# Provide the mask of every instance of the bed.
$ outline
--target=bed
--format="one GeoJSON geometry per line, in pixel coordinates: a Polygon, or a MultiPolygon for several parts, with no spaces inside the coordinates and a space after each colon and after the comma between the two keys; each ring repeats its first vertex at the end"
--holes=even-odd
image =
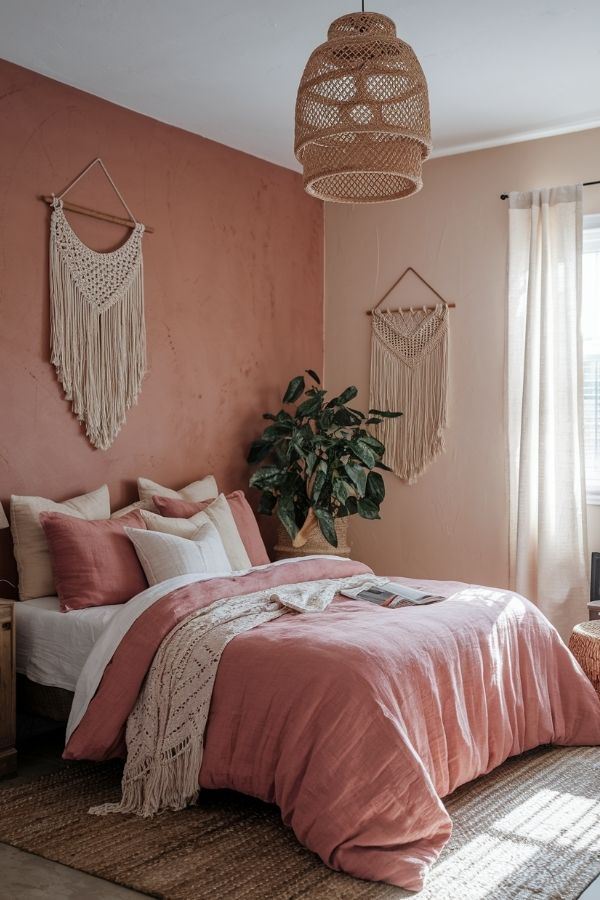
{"type": "Polygon", "coordinates": [[[16,661],[19,709],[60,722],[67,722],[77,681],[84,665],[96,641],[108,623],[118,611],[118,607],[113,605],[73,611],[68,615],[61,612],[58,596],[47,596],[15,604],[16,629],[16,661]]]}
{"type": "MultiPolygon", "coordinates": [[[[526,599],[512,593],[478,586],[401,579],[405,583],[444,595],[444,602],[425,608],[389,610],[338,595],[319,615],[283,615],[236,636],[224,648],[216,674],[196,787],[234,789],[276,804],[302,844],[316,852],[327,865],[360,877],[418,890],[451,834],[452,825],[441,799],[460,785],[499,766],[507,758],[542,744],[600,744],[600,705],[597,695],[551,625],[526,599]]],[[[126,755],[139,696],[154,676],[159,648],[201,610],[207,610],[218,599],[235,600],[257,591],[276,592],[310,583],[351,579],[371,572],[365,565],[347,560],[324,558],[282,561],[225,578],[186,579],[154,586],[108,617],[82,668],[70,717],[65,758],[101,760],[126,755]]],[[[175,692],[187,673],[176,668],[167,673],[175,692]]],[[[143,753],[149,766],[158,753],[150,740],[143,753]]]]}

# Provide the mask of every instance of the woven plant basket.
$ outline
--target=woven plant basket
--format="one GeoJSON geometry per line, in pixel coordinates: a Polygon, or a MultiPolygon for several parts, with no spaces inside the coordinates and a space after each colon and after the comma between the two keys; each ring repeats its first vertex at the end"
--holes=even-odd
{"type": "Polygon", "coordinates": [[[600,621],[582,623],[575,626],[569,641],[569,648],[590,680],[600,699],[600,621]]]}
{"type": "Polygon", "coordinates": [[[293,547],[291,539],[283,525],[278,521],[277,542],[274,548],[274,554],[276,559],[292,557],[304,557],[312,555],[335,555],[345,557],[350,557],[350,548],[347,542],[348,518],[335,519],[335,525],[338,542],[338,546],[334,548],[323,536],[318,525],[312,530],[306,543],[300,548],[293,547]]]}

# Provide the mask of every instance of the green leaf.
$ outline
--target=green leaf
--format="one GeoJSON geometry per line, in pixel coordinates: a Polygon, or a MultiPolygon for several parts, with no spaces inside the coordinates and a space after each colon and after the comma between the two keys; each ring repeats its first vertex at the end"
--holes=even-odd
{"type": "Polygon", "coordinates": [[[290,381],[290,382],[283,397],[282,403],[294,403],[301,395],[305,389],[305,380],[303,376],[297,376],[290,381]]]}
{"type": "Polygon", "coordinates": [[[367,473],[363,467],[355,463],[348,462],[343,466],[346,473],[355,486],[358,497],[363,497],[366,489],[367,473]]]}
{"type": "Polygon", "coordinates": [[[378,508],[385,496],[385,486],[383,478],[381,475],[375,472],[370,472],[367,479],[366,494],[366,499],[374,502],[378,508]]]}
{"type": "Polygon", "coordinates": [[[325,431],[329,429],[333,423],[334,415],[334,410],[330,408],[325,408],[320,414],[317,418],[317,424],[320,429],[325,431]]]}
{"type": "Polygon", "coordinates": [[[338,396],[337,401],[337,405],[344,405],[354,398],[358,395],[358,389],[354,386],[349,386],[338,396]]]}
{"type": "Polygon", "coordinates": [[[312,499],[313,503],[317,502],[328,477],[326,464],[320,461],[316,474],[312,490],[312,499]]]}
{"type": "Polygon", "coordinates": [[[343,406],[358,395],[358,389],[354,386],[349,386],[339,395],[328,402],[327,406],[343,406]]]}
{"type": "Polygon", "coordinates": [[[392,468],[380,461],[376,463],[375,468],[377,468],[385,471],[389,471],[389,472],[393,471],[392,468]]]}
{"type": "Polygon", "coordinates": [[[275,420],[278,424],[283,425],[288,425],[290,428],[294,423],[294,419],[289,413],[282,409],[277,414],[275,420]]]}
{"type": "Polygon", "coordinates": [[[278,499],[276,494],[266,491],[262,493],[259,503],[258,512],[265,515],[270,515],[272,514],[278,499]]]}
{"type": "Polygon", "coordinates": [[[346,506],[347,513],[349,516],[357,514],[357,504],[358,502],[356,497],[350,496],[347,501],[346,506]]]}
{"type": "Polygon", "coordinates": [[[292,495],[280,496],[277,511],[278,517],[292,540],[294,539],[299,530],[295,520],[294,500],[292,495]]]}
{"type": "Polygon", "coordinates": [[[288,442],[282,440],[274,443],[272,449],[274,462],[280,470],[285,470],[289,464],[289,461],[287,455],[287,450],[288,442]]]}
{"type": "Polygon", "coordinates": [[[289,444],[294,448],[303,459],[306,455],[307,450],[305,446],[305,435],[302,429],[294,428],[292,436],[289,444]]]}
{"type": "Polygon", "coordinates": [[[364,443],[371,447],[376,454],[381,455],[385,452],[385,448],[383,444],[377,439],[363,430],[362,430],[360,434],[360,440],[364,443]]]}
{"type": "Polygon", "coordinates": [[[401,416],[404,414],[401,412],[396,412],[386,411],[375,409],[369,409],[369,413],[379,417],[386,418],[396,418],[401,416]]]}
{"type": "Polygon", "coordinates": [[[310,478],[317,463],[317,456],[313,451],[309,451],[305,456],[305,467],[306,479],[310,478]]]}
{"type": "Polygon", "coordinates": [[[322,409],[322,398],[319,392],[319,395],[309,397],[298,406],[296,412],[297,418],[313,417],[322,409]]]}
{"type": "Polygon", "coordinates": [[[337,536],[335,528],[334,520],[329,511],[319,507],[315,507],[314,511],[318,521],[321,532],[327,541],[335,547],[338,546],[337,536]]]}
{"type": "Polygon", "coordinates": [[[365,519],[379,519],[379,509],[377,505],[370,500],[364,499],[359,499],[357,504],[358,514],[365,519]]]}
{"type": "Polygon", "coordinates": [[[366,419],[366,423],[364,424],[371,425],[378,425],[382,423],[383,419],[374,417],[370,417],[366,419]]]}
{"type": "Polygon", "coordinates": [[[334,479],[332,489],[333,496],[343,505],[345,505],[347,500],[352,494],[352,490],[346,481],[339,477],[334,479]]]}
{"type": "Polygon", "coordinates": [[[320,386],[321,382],[318,375],[314,372],[314,370],[309,369],[304,371],[320,386]]]}
{"type": "Polygon", "coordinates": [[[349,408],[349,411],[358,417],[361,421],[365,419],[366,417],[364,413],[359,410],[353,408],[349,408]]]}
{"type": "Polygon", "coordinates": [[[339,439],[331,437],[331,436],[324,433],[315,433],[313,437],[313,442],[316,447],[325,450],[334,445],[339,444],[339,439]]]}
{"type": "Polygon", "coordinates": [[[285,437],[290,435],[293,429],[291,425],[277,421],[275,423],[270,425],[265,428],[261,437],[264,440],[269,440],[274,441],[282,437],[285,437]]]}
{"type": "Polygon", "coordinates": [[[271,452],[271,442],[259,439],[253,442],[250,448],[247,458],[247,462],[251,464],[261,462],[271,452]]]}
{"type": "Polygon", "coordinates": [[[335,413],[333,420],[337,426],[351,426],[359,423],[361,421],[354,414],[344,407],[340,407],[335,413]]]}
{"type": "Polygon", "coordinates": [[[369,468],[373,468],[377,462],[377,458],[371,448],[367,444],[360,440],[348,442],[348,446],[351,451],[362,463],[369,468]]]}
{"type": "Polygon", "coordinates": [[[279,487],[285,478],[286,473],[277,466],[265,466],[255,471],[251,477],[249,482],[250,486],[262,489],[279,487]]]}

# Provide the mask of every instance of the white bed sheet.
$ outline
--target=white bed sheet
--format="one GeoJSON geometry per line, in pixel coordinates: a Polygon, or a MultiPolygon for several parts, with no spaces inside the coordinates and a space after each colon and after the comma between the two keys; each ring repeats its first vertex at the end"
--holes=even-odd
{"type": "Polygon", "coordinates": [[[34,599],[15,603],[16,629],[16,670],[39,684],[59,687],[73,692],[85,662],[94,644],[106,626],[121,609],[120,605],[103,606],[61,613],[58,598],[54,596],[34,599]]]}

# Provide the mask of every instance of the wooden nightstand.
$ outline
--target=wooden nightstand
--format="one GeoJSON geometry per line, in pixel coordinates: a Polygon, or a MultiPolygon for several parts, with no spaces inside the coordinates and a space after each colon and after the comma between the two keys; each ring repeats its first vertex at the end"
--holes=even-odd
{"type": "Polygon", "coordinates": [[[16,773],[17,769],[16,734],[16,683],[15,660],[15,632],[14,605],[12,601],[0,599],[0,777],[16,773]]]}

